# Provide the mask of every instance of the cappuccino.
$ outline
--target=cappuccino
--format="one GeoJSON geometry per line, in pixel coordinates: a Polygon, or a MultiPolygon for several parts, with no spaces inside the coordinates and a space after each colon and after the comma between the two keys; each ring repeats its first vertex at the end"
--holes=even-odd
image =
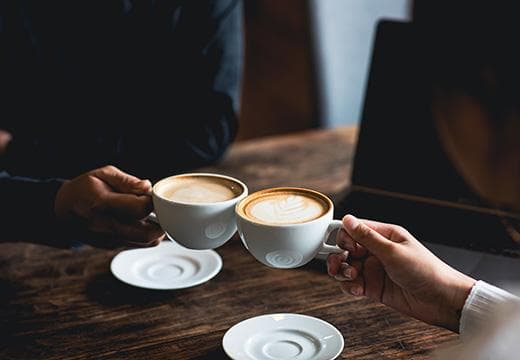
{"type": "Polygon", "coordinates": [[[241,185],[225,178],[209,176],[210,175],[181,175],[169,179],[162,184],[158,190],[158,194],[165,199],[176,202],[192,204],[203,203],[212,203],[230,200],[242,194],[244,190],[241,185]]]}
{"type": "Polygon", "coordinates": [[[265,190],[252,194],[243,201],[240,204],[237,210],[245,217],[254,222],[270,225],[274,225],[295,224],[308,222],[321,217],[328,212],[331,207],[329,200],[322,195],[311,190],[295,188],[276,188],[265,190]]]}
{"type": "Polygon", "coordinates": [[[342,253],[343,249],[327,244],[329,236],[342,227],[342,222],[333,218],[333,203],[327,196],[315,191],[302,188],[285,187],[267,189],[251,194],[238,203],[235,209],[237,216],[237,229],[245,248],[259,261],[265,265],[276,268],[285,269],[298,267],[308,263],[320,253],[342,253]]]}

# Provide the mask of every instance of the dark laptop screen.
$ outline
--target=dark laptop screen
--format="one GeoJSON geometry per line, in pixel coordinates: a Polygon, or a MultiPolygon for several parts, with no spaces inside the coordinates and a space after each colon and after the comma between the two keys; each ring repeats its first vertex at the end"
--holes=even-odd
{"type": "Polygon", "coordinates": [[[410,229],[421,240],[517,256],[520,252],[520,248],[510,234],[511,226],[517,225],[516,215],[487,205],[470,188],[452,165],[438,140],[431,113],[431,78],[428,63],[419,49],[412,24],[383,21],[378,25],[365,97],[364,108],[354,163],[351,192],[339,206],[339,210],[383,221],[398,223],[410,229]]]}

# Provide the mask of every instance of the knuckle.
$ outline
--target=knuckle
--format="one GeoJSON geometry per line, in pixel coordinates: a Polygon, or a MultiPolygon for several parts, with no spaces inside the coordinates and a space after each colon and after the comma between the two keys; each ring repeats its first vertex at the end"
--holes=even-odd
{"type": "Polygon", "coordinates": [[[393,233],[397,241],[400,242],[404,241],[409,238],[410,234],[404,227],[398,225],[395,225],[394,229],[393,227],[393,233]]]}
{"type": "Polygon", "coordinates": [[[396,252],[398,243],[396,242],[390,241],[386,241],[381,244],[383,251],[384,249],[387,253],[392,254],[396,252]]]}
{"type": "Polygon", "coordinates": [[[117,168],[113,165],[107,165],[103,167],[102,170],[109,172],[113,172],[117,171],[117,168]]]}
{"type": "Polygon", "coordinates": [[[101,189],[102,190],[104,186],[104,182],[93,173],[85,177],[83,184],[85,191],[91,192],[94,196],[96,196],[101,193],[101,189]]]}
{"type": "Polygon", "coordinates": [[[395,225],[394,230],[398,235],[402,235],[406,233],[407,233],[406,229],[403,227],[399,225],[395,225]]]}
{"type": "Polygon", "coordinates": [[[88,186],[93,187],[97,184],[98,180],[98,179],[93,173],[89,173],[87,177],[86,175],[85,181],[88,186]]]}

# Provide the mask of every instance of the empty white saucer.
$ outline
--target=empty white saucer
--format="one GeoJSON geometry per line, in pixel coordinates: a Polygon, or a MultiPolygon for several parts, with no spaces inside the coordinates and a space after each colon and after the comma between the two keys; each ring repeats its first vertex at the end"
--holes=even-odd
{"type": "Polygon", "coordinates": [[[258,316],[245,320],[230,328],[223,337],[223,348],[227,355],[235,360],[269,360],[284,359],[307,360],[331,360],[339,356],[344,346],[344,339],[340,332],[332,325],[320,319],[306,315],[285,313],[258,316]]]}
{"type": "Polygon", "coordinates": [[[152,248],[125,250],[116,255],[111,261],[111,270],[115,277],[128,284],[142,288],[167,290],[172,289],[180,289],[198,285],[207,281],[214,277],[222,269],[222,259],[214,250],[191,250],[171,241],[163,241],[157,246],[152,248]]]}

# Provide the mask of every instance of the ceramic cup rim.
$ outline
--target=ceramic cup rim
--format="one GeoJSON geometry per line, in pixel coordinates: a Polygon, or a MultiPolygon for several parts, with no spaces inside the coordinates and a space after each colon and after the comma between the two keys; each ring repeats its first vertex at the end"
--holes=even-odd
{"type": "Polygon", "coordinates": [[[236,178],[218,173],[196,172],[192,172],[190,173],[183,173],[170,176],[163,178],[154,184],[152,188],[152,192],[153,196],[167,203],[184,206],[200,207],[215,206],[220,206],[235,203],[248,195],[248,187],[241,181],[236,178]],[[161,196],[158,192],[158,188],[163,184],[174,179],[183,177],[210,177],[224,179],[237,184],[241,187],[242,191],[236,196],[227,200],[211,202],[185,202],[172,200],[161,196]]]}
{"type": "Polygon", "coordinates": [[[251,193],[246,196],[235,205],[235,212],[240,219],[252,225],[270,228],[289,228],[307,226],[321,221],[333,212],[334,206],[332,200],[326,195],[318,191],[312,189],[300,187],[274,187],[272,188],[268,188],[251,193]],[[295,191],[308,192],[321,199],[328,205],[328,210],[320,216],[312,220],[298,223],[279,224],[269,223],[254,220],[245,216],[243,209],[240,209],[242,203],[245,203],[250,198],[254,196],[258,196],[263,193],[268,193],[274,191],[295,191]]]}

